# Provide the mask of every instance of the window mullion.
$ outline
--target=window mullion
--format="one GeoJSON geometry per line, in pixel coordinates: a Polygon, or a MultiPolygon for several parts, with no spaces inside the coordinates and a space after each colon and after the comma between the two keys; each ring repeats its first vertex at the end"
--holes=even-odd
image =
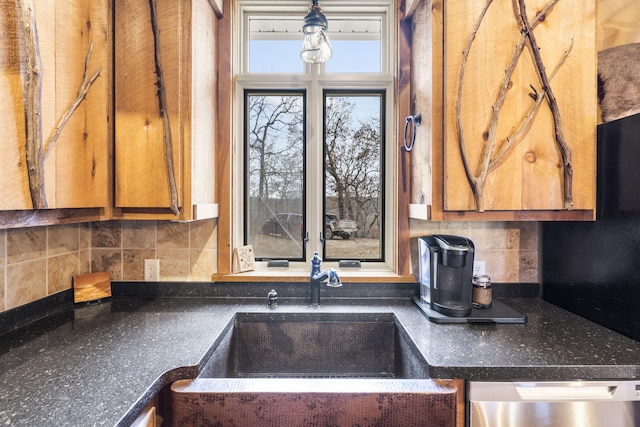
{"type": "Polygon", "coordinates": [[[309,88],[307,133],[307,189],[308,193],[307,200],[307,214],[309,237],[307,256],[311,257],[315,251],[322,253],[321,233],[323,232],[322,222],[323,208],[322,204],[323,184],[323,135],[322,90],[318,83],[316,66],[312,73],[313,78],[309,88]]]}

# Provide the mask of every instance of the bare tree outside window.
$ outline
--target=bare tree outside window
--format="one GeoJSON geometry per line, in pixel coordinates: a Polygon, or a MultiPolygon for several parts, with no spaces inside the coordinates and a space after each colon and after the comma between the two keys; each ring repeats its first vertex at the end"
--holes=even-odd
{"type": "Polygon", "coordinates": [[[363,93],[333,94],[329,92],[325,96],[325,130],[324,134],[325,146],[325,188],[324,205],[326,222],[325,229],[326,247],[325,245],[325,259],[346,259],[377,260],[382,258],[381,230],[382,218],[382,136],[381,117],[382,93],[363,93]],[[357,238],[349,245],[338,242],[357,238]]]}
{"type": "Polygon", "coordinates": [[[304,259],[303,239],[305,230],[304,211],[304,98],[302,93],[248,93],[246,95],[246,152],[247,189],[246,242],[253,245],[255,256],[259,259],[304,259]]]}
{"type": "MultiPolygon", "coordinates": [[[[247,209],[245,242],[253,245],[256,258],[260,260],[273,259],[305,260],[305,239],[308,219],[305,214],[305,157],[304,92],[257,92],[247,91],[245,99],[246,113],[245,139],[246,143],[246,203],[247,209]]],[[[320,225],[325,239],[324,258],[328,260],[350,259],[377,260],[382,259],[382,203],[383,133],[381,116],[383,97],[381,92],[364,91],[344,93],[326,92],[324,99],[324,195],[323,200],[324,224],[320,225]]]]}

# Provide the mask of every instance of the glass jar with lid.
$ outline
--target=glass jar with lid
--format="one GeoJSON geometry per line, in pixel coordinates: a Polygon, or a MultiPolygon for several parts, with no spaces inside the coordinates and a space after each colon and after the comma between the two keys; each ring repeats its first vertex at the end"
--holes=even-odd
{"type": "Polygon", "coordinates": [[[492,303],[492,287],[490,277],[486,275],[474,275],[472,283],[473,287],[472,292],[472,302],[474,308],[487,308],[491,307],[492,303]]]}

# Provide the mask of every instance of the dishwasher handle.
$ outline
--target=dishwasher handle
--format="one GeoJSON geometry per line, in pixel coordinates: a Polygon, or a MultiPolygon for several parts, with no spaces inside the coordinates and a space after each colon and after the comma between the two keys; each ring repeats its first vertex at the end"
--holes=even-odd
{"type": "Polygon", "coordinates": [[[618,386],[611,384],[582,383],[578,382],[545,384],[537,383],[515,383],[514,385],[518,394],[523,401],[539,401],[596,400],[609,400],[613,398],[618,386]]]}
{"type": "Polygon", "coordinates": [[[599,400],[610,401],[640,401],[640,381],[636,380],[604,381],[575,381],[512,382],[487,382],[469,381],[468,395],[469,401],[488,402],[516,402],[585,401],[599,400]]]}

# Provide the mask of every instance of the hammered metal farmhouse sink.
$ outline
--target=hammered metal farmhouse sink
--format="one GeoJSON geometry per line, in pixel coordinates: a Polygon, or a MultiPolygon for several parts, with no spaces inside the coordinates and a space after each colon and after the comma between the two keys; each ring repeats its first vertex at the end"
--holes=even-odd
{"type": "Polygon", "coordinates": [[[362,377],[385,378],[427,378],[427,373],[424,364],[415,348],[408,341],[391,313],[238,313],[231,328],[218,347],[200,377],[252,378],[269,377],[302,378],[311,377],[362,377]]]}
{"type": "Polygon", "coordinates": [[[218,425],[251,426],[445,426],[455,425],[457,392],[455,388],[441,385],[429,379],[427,365],[392,313],[368,313],[268,312],[264,313],[238,313],[219,341],[212,356],[197,379],[175,381],[171,388],[171,403],[172,425],[187,426],[218,425]]]}

